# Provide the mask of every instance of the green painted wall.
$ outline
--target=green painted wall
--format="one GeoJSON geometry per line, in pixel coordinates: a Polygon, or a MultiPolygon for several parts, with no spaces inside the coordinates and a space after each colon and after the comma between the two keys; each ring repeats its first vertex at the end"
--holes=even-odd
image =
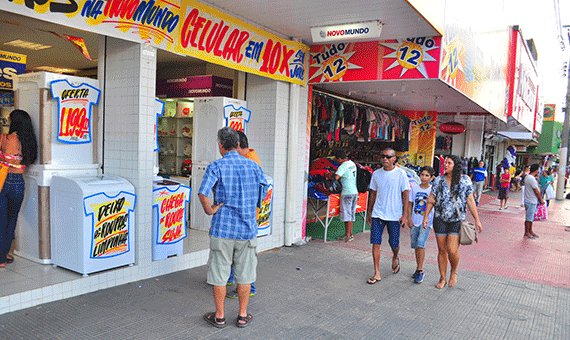
{"type": "Polygon", "coordinates": [[[552,153],[557,154],[561,143],[561,139],[560,137],[562,130],[562,123],[554,121],[544,121],[543,124],[542,132],[539,138],[539,144],[533,153],[540,154],[548,153],[552,153]]]}

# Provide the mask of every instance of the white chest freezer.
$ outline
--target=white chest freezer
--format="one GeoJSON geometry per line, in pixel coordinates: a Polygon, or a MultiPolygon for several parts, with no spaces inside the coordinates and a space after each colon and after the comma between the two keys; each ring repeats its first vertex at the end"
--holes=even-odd
{"type": "Polygon", "coordinates": [[[116,176],[103,175],[94,177],[69,177],[53,176],[51,184],[50,197],[51,212],[50,216],[51,224],[51,234],[52,264],[86,275],[91,273],[126,265],[134,264],[135,258],[135,209],[136,197],[134,188],[126,179],[116,176]]]}
{"type": "Polygon", "coordinates": [[[153,260],[162,260],[174,255],[179,256],[183,254],[183,241],[187,236],[187,217],[188,211],[187,207],[190,199],[190,188],[172,180],[158,180],[153,182],[153,244],[152,248],[153,260]]]}

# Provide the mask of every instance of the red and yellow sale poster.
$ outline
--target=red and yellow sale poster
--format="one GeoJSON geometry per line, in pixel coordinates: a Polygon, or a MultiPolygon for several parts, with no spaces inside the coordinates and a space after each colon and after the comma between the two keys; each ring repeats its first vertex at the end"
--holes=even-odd
{"type": "Polygon", "coordinates": [[[347,81],[384,80],[403,79],[415,79],[438,78],[439,74],[439,66],[441,41],[441,37],[422,37],[392,40],[348,43],[340,43],[312,46],[309,68],[309,83],[317,83],[347,81]]]}
{"type": "Polygon", "coordinates": [[[130,218],[130,214],[134,211],[136,199],[136,195],[122,191],[114,197],[110,197],[104,193],[100,193],[83,198],[84,202],[85,216],[92,215],[92,234],[90,258],[105,258],[120,255],[130,251],[129,242],[130,218]]]}
{"type": "Polygon", "coordinates": [[[90,143],[92,139],[91,136],[91,115],[92,105],[97,105],[100,97],[100,90],[92,86],[85,83],[75,86],[71,84],[65,79],[52,81],[50,85],[53,98],[58,100],[58,124],[57,141],[69,144],[75,144],[90,143]]]}
{"type": "Polygon", "coordinates": [[[437,112],[417,111],[404,111],[399,113],[404,115],[411,119],[411,123],[412,127],[411,134],[409,151],[397,155],[401,159],[405,159],[414,164],[419,166],[432,165],[434,153],[436,134],[437,112]]]}
{"type": "Polygon", "coordinates": [[[191,188],[181,185],[176,186],[161,186],[153,190],[154,198],[154,205],[158,211],[156,224],[157,234],[156,244],[173,244],[182,240],[187,237],[186,230],[186,223],[187,219],[186,212],[186,205],[189,201],[190,193],[191,188]]]}

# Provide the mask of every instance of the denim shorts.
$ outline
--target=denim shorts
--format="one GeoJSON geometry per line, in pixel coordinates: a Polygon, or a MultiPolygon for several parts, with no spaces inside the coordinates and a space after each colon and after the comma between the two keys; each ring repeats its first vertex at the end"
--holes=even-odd
{"type": "Polygon", "coordinates": [[[439,236],[454,235],[459,235],[460,228],[461,224],[461,221],[444,221],[441,219],[436,217],[434,220],[433,225],[434,233],[439,236]]]}
{"type": "Polygon", "coordinates": [[[538,204],[534,204],[525,202],[524,204],[525,206],[525,221],[533,222],[534,221],[534,217],[536,213],[538,204]]]}
{"type": "Polygon", "coordinates": [[[393,249],[399,248],[400,223],[399,221],[390,221],[382,220],[378,218],[372,218],[371,226],[370,243],[376,245],[376,244],[380,245],[382,241],[382,236],[385,225],[388,230],[390,247],[393,249]]]}
{"type": "Polygon", "coordinates": [[[413,226],[410,233],[411,239],[411,248],[415,249],[418,248],[423,248],[425,249],[426,242],[428,238],[430,231],[431,228],[424,229],[422,226],[416,227],[418,226],[413,226]]]}

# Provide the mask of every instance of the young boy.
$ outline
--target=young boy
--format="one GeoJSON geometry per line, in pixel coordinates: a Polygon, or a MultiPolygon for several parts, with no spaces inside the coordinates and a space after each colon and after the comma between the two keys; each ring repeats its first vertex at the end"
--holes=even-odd
{"type": "Polygon", "coordinates": [[[417,265],[417,269],[412,277],[415,283],[419,283],[423,282],[424,278],[423,264],[425,255],[425,246],[430,230],[433,226],[433,208],[430,213],[428,226],[422,226],[423,219],[427,203],[427,200],[431,193],[431,181],[433,180],[435,172],[431,166],[425,166],[421,168],[419,176],[421,181],[420,185],[412,185],[409,195],[409,199],[411,210],[411,216],[410,220],[414,223],[410,224],[411,232],[411,247],[415,249],[415,253],[417,265]]]}

